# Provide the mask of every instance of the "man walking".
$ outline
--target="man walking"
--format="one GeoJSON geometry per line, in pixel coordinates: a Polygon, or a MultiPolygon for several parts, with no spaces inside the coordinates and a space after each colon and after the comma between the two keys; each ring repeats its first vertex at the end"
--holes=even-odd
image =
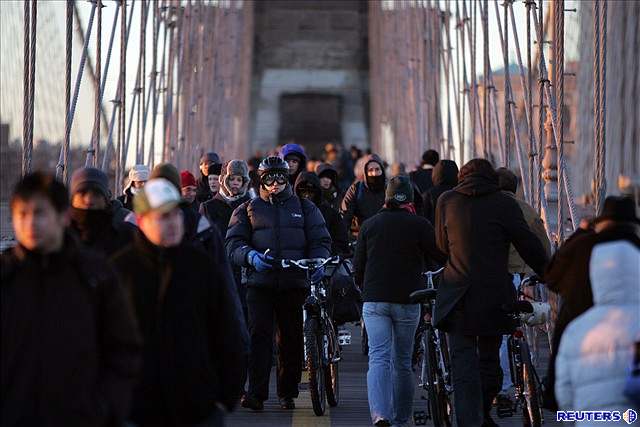
{"type": "Polygon", "coordinates": [[[499,361],[499,350],[503,335],[513,332],[513,324],[501,307],[515,301],[515,290],[509,278],[507,266],[510,242],[527,264],[538,274],[542,274],[547,257],[541,242],[529,228],[517,203],[513,198],[500,192],[496,172],[487,160],[475,158],[462,167],[459,176],[460,183],[452,190],[440,195],[436,208],[436,237],[438,246],[448,257],[442,284],[438,287],[434,324],[449,334],[451,353],[456,418],[459,426],[496,426],[489,414],[493,400],[500,390],[502,383],[502,372],[499,361]]]}
{"type": "Polygon", "coordinates": [[[144,340],[144,362],[141,380],[135,390],[131,420],[140,427],[223,426],[223,409],[232,410],[240,396],[248,349],[248,337],[236,290],[225,278],[224,268],[202,249],[183,239],[184,227],[180,206],[181,197],[174,185],[161,177],[149,181],[133,201],[140,230],[132,244],[113,257],[113,262],[132,300],[144,340]]]}
{"type": "Polygon", "coordinates": [[[247,299],[251,350],[249,362],[249,386],[247,395],[242,399],[242,406],[254,410],[262,410],[269,393],[269,379],[272,363],[274,322],[276,327],[276,341],[278,348],[277,391],[282,409],[294,409],[300,383],[303,360],[303,333],[302,308],[307,292],[304,272],[293,270],[273,270],[271,255],[266,255],[267,249],[274,258],[294,259],[309,258],[325,258],[330,256],[331,240],[320,211],[312,202],[296,197],[289,183],[289,165],[280,157],[268,157],[261,162],[258,170],[260,177],[260,197],[247,202],[235,210],[230,222],[225,244],[228,256],[236,266],[247,267],[247,299]]]}
{"type": "Polygon", "coordinates": [[[18,245],[0,255],[0,306],[2,315],[0,349],[1,395],[0,406],[0,424],[5,427],[40,426],[100,427],[121,426],[129,411],[133,386],[140,368],[140,339],[131,309],[113,271],[101,255],[82,246],[76,238],[65,230],[69,222],[69,197],[66,188],[51,175],[37,172],[24,177],[16,186],[11,199],[12,220],[18,245]]]}

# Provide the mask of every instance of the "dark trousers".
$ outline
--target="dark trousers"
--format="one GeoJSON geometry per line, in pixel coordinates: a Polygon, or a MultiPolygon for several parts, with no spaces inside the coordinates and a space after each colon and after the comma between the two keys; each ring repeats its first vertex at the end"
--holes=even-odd
{"type": "Polygon", "coordinates": [[[278,351],[277,384],[277,393],[279,398],[294,398],[298,396],[298,386],[301,381],[301,373],[303,362],[303,325],[302,306],[307,294],[306,289],[297,289],[279,292],[272,290],[249,287],[247,291],[247,302],[249,318],[249,329],[251,341],[249,363],[249,384],[248,395],[261,400],[267,400],[269,391],[269,380],[272,363],[274,323],[276,328],[276,343],[278,351]]]}
{"type": "Polygon", "coordinates": [[[502,339],[502,335],[490,336],[474,336],[452,333],[448,335],[451,354],[452,374],[456,419],[459,427],[478,427],[483,423],[484,415],[490,412],[493,400],[501,390],[503,373],[500,366],[499,351],[502,339]]]}

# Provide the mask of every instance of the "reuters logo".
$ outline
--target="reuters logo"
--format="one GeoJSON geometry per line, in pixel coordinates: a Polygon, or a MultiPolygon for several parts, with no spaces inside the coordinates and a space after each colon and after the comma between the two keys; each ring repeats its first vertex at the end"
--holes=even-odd
{"type": "Polygon", "coordinates": [[[627,424],[631,424],[635,422],[638,418],[637,412],[632,409],[629,409],[623,413],[623,419],[627,424]]]}

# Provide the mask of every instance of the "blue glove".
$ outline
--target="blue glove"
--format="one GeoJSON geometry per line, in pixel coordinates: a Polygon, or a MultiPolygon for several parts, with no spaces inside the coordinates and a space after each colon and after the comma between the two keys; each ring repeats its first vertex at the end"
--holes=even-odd
{"type": "Polygon", "coordinates": [[[247,255],[247,259],[250,265],[258,272],[264,272],[272,269],[271,261],[273,261],[273,258],[267,255],[264,255],[255,250],[251,250],[247,255]]]}
{"type": "Polygon", "coordinates": [[[311,276],[311,281],[315,283],[321,281],[325,274],[325,267],[323,266],[314,271],[311,276]]]}

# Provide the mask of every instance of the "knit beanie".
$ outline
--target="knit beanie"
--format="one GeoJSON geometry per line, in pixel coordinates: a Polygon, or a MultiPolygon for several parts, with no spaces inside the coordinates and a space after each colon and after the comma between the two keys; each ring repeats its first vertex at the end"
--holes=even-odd
{"type": "Polygon", "coordinates": [[[85,167],[75,171],[72,176],[71,181],[71,195],[90,189],[95,190],[102,194],[107,200],[111,198],[111,193],[108,187],[108,178],[106,174],[99,169],[91,167],[85,167]]]}
{"type": "Polygon", "coordinates": [[[170,163],[162,163],[155,166],[150,176],[150,179],[157,178],[164,178],[173,184],[178,191],[181,191],[181,179],[180,174],[175,166],[170,163]]]}
{"type": "Polygon", "coordinates": [[[413,202],[413,188],[410,179],[405,176],[395,176],[390,179],[387,185],[385,196],[385,202],[389,202],[399,204],[409,203],[413,202]]]}
{"type": "Polygon", "coordinates": [[[181,188],[192,186],[194,187],[198,184],[196,184],[196,180],[193,174],[187,170],[183,170],[182,172],[181,170],[180,176],[181,188]]]}

